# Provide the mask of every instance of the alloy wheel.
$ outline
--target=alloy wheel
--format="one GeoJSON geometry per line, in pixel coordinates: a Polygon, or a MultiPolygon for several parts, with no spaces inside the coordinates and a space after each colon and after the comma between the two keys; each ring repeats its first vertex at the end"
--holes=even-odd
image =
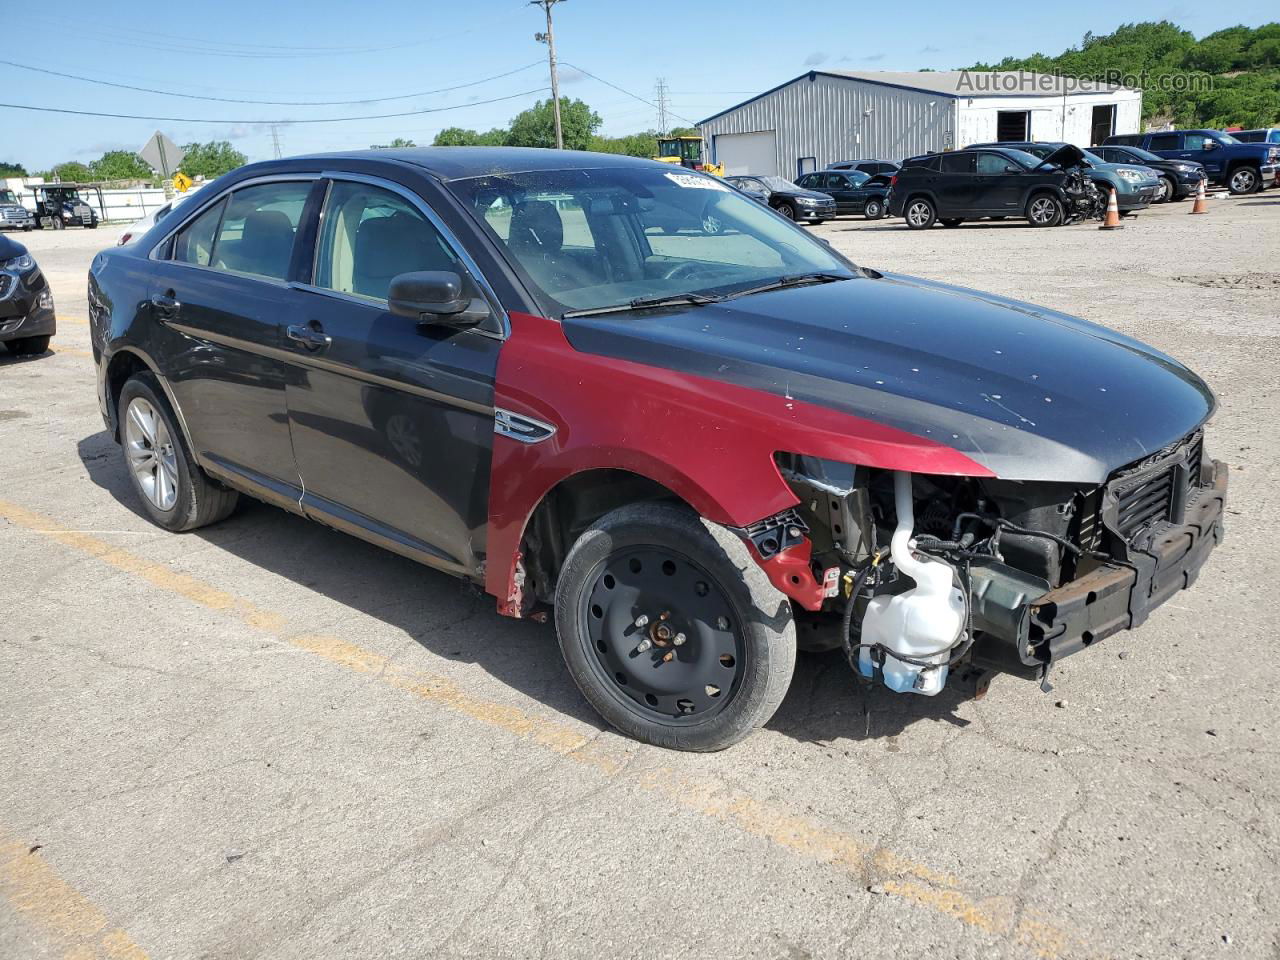
{"type": "Polygon", "coordinates": [[[135,397],[127,408],[124,426],[126,454],[130,468],[141,491],[154,506],[163,511],[171,510],[177,500],[177,467],[173,441],[163,420],[151,403],[141,397],[135,397]]]}
{"type": "Polygon", "coordinates": [[[1051,223],[1057,212],[1056,204],[1051,198],[1041,197],[1032,201],[1030,212],[1030,217],[1035,223],[1043,225],[1051,223]]]}
{"type": "Polygon", "coordinates": [[[781,204],[776,209],[781,215],[790,220],[794,220],[795,214],[791,207],[787,204],[781,204]]]}
{"type": "Polygon", "coordinates": [[[598,567],[583,602],[592,667],[608,688],[634,711],[668,723],[697,723],[723,710],[735,697],[745,673],[745,643],[730,600],[712,576],[698,564],[676,551],[656,546],[635,546],[614,552],[598,567]]]}
{"type": "Polygon", "coordinates": [[[908,221],[911,225],[919,227],[927,224],[930,218],[930,210],[927,204],[920,202],[915,202],[908,207],[907,216],[908,221]]]}
{"type": "Polygon", "coordinates": [[[1238,170],[1232,174],[1230,185],[1232,192],[1239,194],[1249,193],[1253,191],[1257,182],[1257,177],[1252,169],[1245,167],[1238,170]]]}

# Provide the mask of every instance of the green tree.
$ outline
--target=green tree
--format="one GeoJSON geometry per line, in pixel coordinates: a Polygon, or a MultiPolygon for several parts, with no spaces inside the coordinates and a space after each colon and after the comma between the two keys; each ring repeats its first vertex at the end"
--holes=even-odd
{"type": "Polygon", "coordinates": [[[220,176],[247,163],[247,157],[242,153],[234,149],[229,142],[224,140],[204,143],[189,143],[184,146],[185,155],[180,165],[181,171],[192,177],[203,177],[207,180],[220,176]]]}
{"type": "Polygon", "coordinates": [[[433,146],[501,146],[507,144],[508,136],[508,131],[498,128],[494,128],[485,132],[479,132],[471,129],[456,127],[450,127],[440,131],[433,140],[433,146]]]}
{"type": "Polygon", "coordinates": [[[74,182],[79,183],[92,181],[94,177],[89,167],[82,163],[73,161],[55,165],[51,172],[58,179],[65,182],[74,182]]]}
{"type": "Polygon", "coordinates": [[[370,145],[370,149],[386,149],[411,148],[417,146],[414,140],[397,137],[392,140],[389,144],[374,144],[370,145]]]}
{"type": "MultiPolygon", "coordinates": [[[[508,145],[550,148],[555,146],[554,123],[554,106],[551,100],[537,102],[533,107],[518,114],[511,122],[508,145]]],[[[566,149],[585,150],[589,148],[593,136],[602,124],[601,118],[585,102],[561,97],[560,104],[564,145],[566,149]]]]}
{"type": "Polygon", "coordinates": [[[95,180],[150,180],[153,175],[151,168],[134,153],[124,150],[115,150],[104,153],[102,157],[88,165],[95,180]]]}
{"type": "Polygon", "coordinates": [[[0,178],[17,177],[25,177],[29,175],[22,164],[10,162],[0,162],[0,178]]]}

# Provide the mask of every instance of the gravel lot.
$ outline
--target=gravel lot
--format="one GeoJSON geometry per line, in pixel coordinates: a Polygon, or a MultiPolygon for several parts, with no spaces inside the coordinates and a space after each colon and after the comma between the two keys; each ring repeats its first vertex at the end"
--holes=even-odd
{"type": "Polygon", "coordinates": [[[1189,202],[1151,210],[1112,234],[1084,225],[1037,231],[1012,222],[910,233],[897,221],[840,220],[815,231],[865,265],[971,285],[1061,308],[1137,336],[1192,364],[1220,395],[1209,450],[1231,463],[1229,536],[1193,589],[1174,598],[1137,633],[1117,635],[1058,668],[1052,693],[1003,677],[981,702],[858,694],[839,656],[803,657],[785,707],[761,734],[724,754],[689,756],[643,747],[603,729],[565,675],[550,627],[496,617],[491,600],[448,578],[276,509],[250,503],[223,525],[177,537],[141,518],[117,452],[98,415],[86,327],[85,272],[96,246],[115,241],[113,228],[22,236],[51,277],[61,321],[51,354],[0,365],[0,958],[154,958],[577,957],[870,958],[1280,957],[1280,761],[1274,585],[1280,577],[1277,416],[1280,412],[1280,190],[1249,198],[1212,201],[1209,217],[1189,217],[1189,202]]]}

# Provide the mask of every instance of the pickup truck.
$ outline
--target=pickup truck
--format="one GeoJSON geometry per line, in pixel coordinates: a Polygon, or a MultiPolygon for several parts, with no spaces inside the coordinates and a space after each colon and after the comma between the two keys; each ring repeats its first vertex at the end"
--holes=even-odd
{"type": "Polygon", "coordinates": [[[1231,135],[1217,130],[1200,129],[1151,132],[1140,134],[1109,136],[1103,145],[1135,146],[1166,158],[1194,161],[1204,165],[1209,181],[1226,186],[1233,195],[1249,194],[1264,188],[1275,180],[1280,166],[1280,145],[1264,143],[1243,143],[1231,135]]]}

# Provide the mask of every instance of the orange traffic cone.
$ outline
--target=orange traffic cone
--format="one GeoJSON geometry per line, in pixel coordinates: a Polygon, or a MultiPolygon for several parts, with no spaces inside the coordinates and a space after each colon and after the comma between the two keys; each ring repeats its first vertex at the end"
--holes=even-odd
{"type": "Polygon", "coordinates": [[[1120,216],[1116,194],[1115,190],[1108,191],[1109,197],[1104,223],[1098,228],[1101,230],[1119,230],[1124,228],[1120,221],[1120,216]]]}
{"type": "Polygon", "coordinates": [[[1205,180],[1202,178],[1199,182],[1196,195],[1191,214],[1207,214],[1208,212],[1205,190],[1205,180]]]}

